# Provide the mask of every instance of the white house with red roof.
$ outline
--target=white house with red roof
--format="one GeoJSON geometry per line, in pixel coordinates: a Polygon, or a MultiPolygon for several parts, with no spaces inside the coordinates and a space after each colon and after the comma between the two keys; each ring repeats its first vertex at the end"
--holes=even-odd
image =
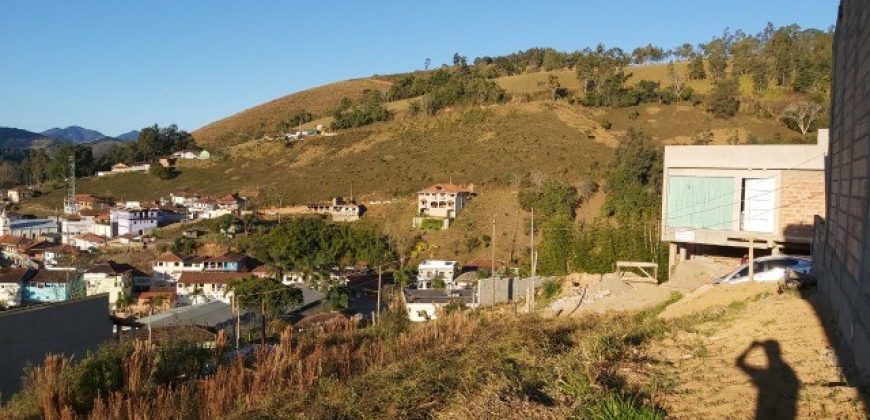
{"type": "Polygon", "coordinates": [[[414,218],[413,227],[421,227],[426,219],[434,219],[442,221],[442,228],[446,229],[454,218],[455,219],[469,201],[476,195],[473,190],[473,186],[465,187],[450,183],[435,184],[417,192],[418,204],[417,216],[414,218]]]}

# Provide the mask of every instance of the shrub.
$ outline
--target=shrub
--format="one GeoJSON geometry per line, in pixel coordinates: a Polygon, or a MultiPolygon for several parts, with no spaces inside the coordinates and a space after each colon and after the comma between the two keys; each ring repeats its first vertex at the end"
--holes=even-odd
{"type": "Polygon", "coordinates": [[[603,129],[608,130],[612,128],[612,124],[610,120],[606,118],[602,118],[599,122],[599,123],[603,129]]]}
{"type": "Polygon", "coordinates": [[[735,79],[723,79],[715,82],[714,86],[708,98],[707,110],[713,114],[718,118],[727,118],[735,115],[739,108],[740,102],[738,98],[739,90],[739,82],[735,79]]]}

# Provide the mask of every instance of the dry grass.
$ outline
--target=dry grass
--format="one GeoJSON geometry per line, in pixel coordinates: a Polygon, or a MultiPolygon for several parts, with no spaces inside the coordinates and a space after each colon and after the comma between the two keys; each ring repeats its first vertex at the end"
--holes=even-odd
{"type": "Polygon", "coordinates": [[[329,323],[315,335],[295,335],[287,328],[273,346],[258,348],[250,361],[237,358],[223,362],[216,372],[199,380],[177,382],[173,385],[155,385],[154,375],[160,360],[156,348],[138,343],[123,365],[123,384],[113,391],[99,392],[90,405],[75,407],[67,381],[74,368],[67,360],[53,356],[32,372],[30,386],[0,411],[2,418],[90,418],[94,419],[213,418],[333,418],[434,417],[453,418],[500,412],[507,418],[561,418],[571,415],[589,415],[603,398],[630,402],[622,410],[660,413],[649,407],[647,398],[635,389],[622,386],[616,364],[644,341],[662,334],[663,324],[650,313],[631,316],[595,317],[580,321],[536,318],[528,316],[513,318],[491,313],[453,313],[435,322],[410,327],[396,315],[405,312],[400,308],[384,317],[383,325],[358,330],[354,321],[329,323]]]}
{"type": "Polygon", "coordinates": [[[298,112],[305,111],[321,117],[337,105],[342,97],[359,98],[365,89],[386,90],[391,83],[382,80],[366,79],[354,79],[330,84],[291,94],[251,108],[205,126],[193,132],[199,144],[206,148],[213,150],[244,141],[256,139],[267,133],[272,132],[280,121],[288,119],[298,112]]]}

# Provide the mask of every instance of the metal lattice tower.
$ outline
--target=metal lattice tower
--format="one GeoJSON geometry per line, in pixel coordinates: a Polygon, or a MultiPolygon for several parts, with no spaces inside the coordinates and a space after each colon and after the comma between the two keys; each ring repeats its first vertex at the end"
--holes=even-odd
{"type": "Polygon", "coordinates": [[[68,195],[66,199],[65,208],[66,213],[76,213],[78,210],[75,198],[76,191],[75,184],[76,179],[75,162],[75,158],[74,153],[68,157],[69,162],[70,172],[68,179],[68,195]]]}

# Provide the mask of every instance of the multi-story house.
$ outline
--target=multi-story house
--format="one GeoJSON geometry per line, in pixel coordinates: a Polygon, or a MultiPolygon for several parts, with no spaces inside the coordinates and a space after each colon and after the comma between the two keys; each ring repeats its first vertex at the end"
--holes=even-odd
{"type": "Polygon", "coordinates": [[[147,234],[158,227],[159,213],[159,209],[151,207],[124,207],[111,210],[110,216],[110,222],[116,229],[114,236],[127,235],[125,234],[138,235],[147,234]]]}
{"type": "Polygon", "coordinates": [[[433,282],[436,278],[443,281],[445,288],[452,289],[456,287],[455,279],[458,274],[459,269],[457,261],[437,260],[425,260],[418,266],[417,285],[419,289],[427,289],[433,287],[433,282]]]}
{"type": "Polygon", "coordinates": [[[417,193],[417,215],[413,221],[413,227],[424,227],[428,220],[435,220],[440,222],[440,229],[446,229],[462,210],[475,194],[472,188],[467,188],[449,183],[447,184],[436,184],[422,190],[417,193]]]}
{"type": "Polygon", "coordinates": [[[92,266],[82,274],[87,296],[103,293],[108,293],[110,309],[116,309],[118,300],[126,296],[132,296],[132,292],[134,276],[137,270],[133,267],[127,264],[119,264],[112,260],[92,266]]]}
{"type": "Polygon", "coordinates": [[[179,278],[176,290],[179,302],[183,304],[195,304],[204,302],[217,300],[227,303],[231,303],[232,293],[227,286],[231,283],[253,277],[253,274],[249,272],[233,272],[212,271],[208,272],[183,272],[179,278]]]}

